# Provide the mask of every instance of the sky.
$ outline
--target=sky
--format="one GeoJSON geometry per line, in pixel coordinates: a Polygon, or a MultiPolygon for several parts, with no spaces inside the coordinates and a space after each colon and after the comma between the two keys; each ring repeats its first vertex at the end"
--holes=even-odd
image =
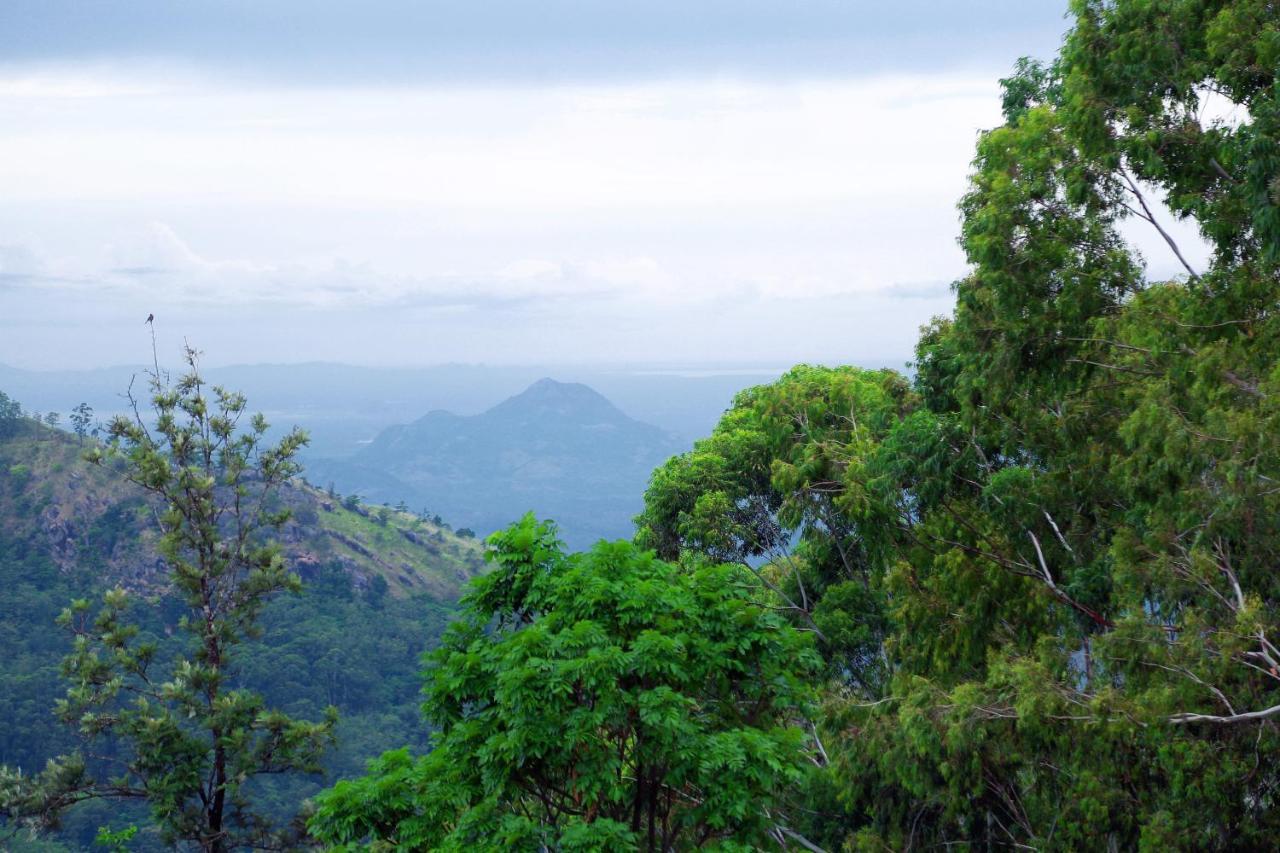
{"type": "Polygon", "coordinates": [[[0,6],[0,363],[29,368],[74,368],[150,361],[151,340],[142,320],[154,312],[158,342],[167,353],[187,340],[206,352],[206,364],[324,361],[377,365],[488,364],[784,364],[802,361],[899,365],[909,359],[918,326],[952,307],[949,283],[964,274],[956,211],[978,131],[999,123],[998,83],[1020,55],[1052,56],[1065,29],[1062,0],[873,3],[860,0],[542,0],[364,0],[222,0],[8,0],[0,6]]]}

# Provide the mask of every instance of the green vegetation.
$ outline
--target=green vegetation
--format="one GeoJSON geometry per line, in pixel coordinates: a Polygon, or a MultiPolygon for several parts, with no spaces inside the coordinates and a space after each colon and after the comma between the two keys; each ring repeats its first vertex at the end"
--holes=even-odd
{"type": "MultiPolygon", "coordinates": [[[[418,657],[442,632],[460,585],[481,567],[480,549],[410,515],[393,513],[386,528],[328,503],[324,495],[296,481],[281,487],[277,509],[290,508],[294,516],[279,533],[289,565],[305,580],[301,592],[267,602],[256,620],[263,636],[242,643],[231,678],[236,688],[259,693],[267,705],[293,717],[318,719],[330,704],[339,708],[338,745],[321,761],[329,779],[357,774],[367,756],[401,744],[426,745],[417,723],[418,657]]],[[[123,583],[130,591],[125,620],[138,628],[137,642],[156,644],[155,660],[171,660],[185,653],[181,598],[157,568],[155,515],[143,491],[126,482],[122,461],[93,466],[82,461],[78,438],[17,419],[12,436],[0,442],[0,636],[7,654],[0,661],[0,763],[30,776],[51,756],[70,753],[85,744],[50,713],[62,692],[59,663],[71,647],[69,636],[53,627],[59,612],[72,600],[99,598],[105,589],[123,583]]],[[[141,827],[131,849],[159,849],[162,834],[143,808],[86,801],[63,813],[57,835],[73,849],[89,849],[100,827],[120,833],[132,823],[141,827]]],[[[276,778],[249,788],[256,809],[281,828],[321,780],[276,778]]],[[[0,811],[0,846],[16,849],[55,849],[56,845],[4,830],[0,811]]],[[[95,770],[124,755],[114,744],[100,742],[87,769],[95,770]]]]}
{"type": "MultiPolygon", "coordinates": [[[[406,743],[424,749],[428,742],[418,720],[419,654],[436,641],[454,611],[451,604],[421,592],[411,597],[389,595],[387,585],[357,588],[343,563],[333,562],[310,571],[300,594],[280,597],[266,606],[259,619],[263,636],[242,646],[238,683],[261,694],[268,704],[292,716],[317,719],[330,704],[340,709],[336,744],[322,760],[329,780],[358,775],[367,757],[406,743]]],[[[67,575],[30,543],[6,539],[0,555],[0,639],[7,653],[0,661],[0,719],[0,764],[38,771],[49,756],[72,751],[80,741],[50,713],[63,688],[58,665],[70,646],[66,635],[51,626],[69,600],[100,594],[100,585],[90,572],[67,575]]],[[[57,836],[74,849],[88,849],[99,826],[107,823],[118,829],[132,821],[143,827],[131,849],[158,849],[159,837],[142,809],[106,809],[87,802],[64,814],[57,836]]],[[[141,636],[160,644],[159,658],[180,652],[181,634],[174,631],[181,604],[167,595],[148,600],[135,599],[128,614],[142,629],[141,636]]],[[[281,819],[322,786],[320,781],[304,779],[255,792],[264,810],[281,819]]]]}
{"type": "MultiPolygon", "coordinates": [[[[754,845],[784,832],[822,849],[911,849],[952,845],[1044,849],[1262,849],[1277,834],[1277,769],[1267,757],[1280,745],[1280,652],[1275,644],[1280,548],[1280,363],[1280,88],[1280,27],[1270,3],[1076,0],[1074,29],[1054,64],[1023,63],[1004,84],[1005,124],[980,137],[970,191],[962,201],[962,242],[973,271],[956,285],[956,315],[923,329],[912,381],[889,372],[805,367],[742,395],[709,437],[653,474],[637,540],[692,579],[718,561],[738,565],[739,593],[813,635],[823,660],[818,711],[793,710],[792,724],[816,726],[792,757],[812,751],[822,766],[756,804],[768,820],[743,830],[754,845]],[[1153,282],[1118,229],[1124,219],[1157,229],[1185,275],[1153,282]],[[1193,219],[1215,250],[1206,268],[1194,269],[1163,227],[1154,200],[1165,196],[1174,215],[1193,219]],[[1205,111],[1209,99],[1236,109],[1205,111]]],[[[564,605],[556,601],[497,642],[545,665],[530,672],[519,655],[491,664],[479,634],[436,663],[428,678],[427,716],[449,726],[426,759],[384,755],[365,780],[332,789],[313,826],[327,837],[459,846],[480,839],[572,847],[567,827],[591,823],[594,846],[662,847],[645,836],[608,836],[614,819],[576,800],[538,799],[538,786],[503,762],[541,769],[539,727],[591,712],[592,697],[573,686],[544,704],[510,702],[560,684],[559,660],[540,645],[564,605]],[[445,801],[446,779],[464,793],[445,801]]],[[[606,583],[605,549],[571,564],[606,583]]],[[[556,793],[592,774],[540,777],[556,793]]],[[[607,632],[580,649],[583,662],[609,643],[607,632]]],[[[677,801],[689,791],[663,779],[664,794],[677,801]]],[[[625,763],[619,779],[633,783],[645,776],[625,763]]]]}
{"type": "Polygon", "coordinates": [[[14,434],[20,426],[22,415],[21,405],[0,390],[0,438],[5,438],[14,434]]]}
{"type": "Polygon", "coordinates": [[[110,445],[90,450],[91,462],[122,461],[126,479],[159,501],[159,552],[182,613],[178,626],[191,637],[174,658],[160,658],[158,643],[139,637],[141,629],[125,616],[130,594],[120,585],[106,592],[95,617],[87,599],[77,599],[57,619],[75,638],[61,669],[71,686],[57,705],[57,716],[85,737],[87,749],[53,759],[38,777],[6,774],[7,799],[20,811],[38,814],[51,824],[68,807],[89,799],[145,800],[165,843],[194,845],[212,853],[248,846],[280,846],[290,842],[286,827],[273,826],[248,794],[257,777],[269,774],[320,772],[320,757],[332,738],[337,709],[330,707],[320,723],[303,722],[266,705],[261,695],[231,682],[240,645],[259,632],[258,619],[265,604],[278,593],[300,589],[300,579],[288,569],[275,539],[290,513],[272,507],[272,494],[300,471],[294,457],[307,438],[295,429],[273,445],[265,445],[266,421],[258,414],[245,429],[236,429],[247,404],[241,395],[206,386],[199,373],[195,351],[185,352],[189,372],[171,387],[152,375],[153,424],[120,415],[109,426],[110,445]],[[99,742],[109,742],[115,751],[110,769],[90,766],[99,742]]]}
{"type": "MultiPolygon", "coordinates": [[[[971,272],[956,284],[956,313],[921,330],[914,374],[805,366],[741,395],[708,437],[652,474],[635,539],[566,555],[550,526],[527,518],[489,540],[493,572],[478,578],[425,671],[425,725],[387,704],[400,746],[319,795],[307,825],[318,840],[349,849],[752,849],[1269,849],[1280,829],[1280,770],[1270,757],[1280,746],[1280,443],[1280,20],[1266,0],[1073,0],[1073,30],[1053,64],[1024,61],[1003,84],[1004,124],[980,136],[960,234],[971,272]],[[1182,274],[1154,281],[1119,229],[1124,220],[1157,230],[1182,274]],[[1164,228],[1156,199],[1195,223],[1213,248],[1205,268],[1195,269],[1164,228]]],[[[280,600],[263,610],[264,645],[244,648],[245,682],[284,681],[307,713],[323,704],[401,702],[410,677],[385,689],[359,673],[397,605],[418,606],[383,556],[420,522],[402,511],[366,509],[311,508],[334,542],[360,539],[373,581],[318,560],[307,571],[316,589],[313,610],[280,600]]],[[[3,464],[3,494],[23,518],[46,518],[67,499],[51,453],[33,451],[3,464]]],[[[27,551],[20,540],[0,551],[20,605],[47,619],[44,590],[72,594],[80,576],[56,570],[63,551],[27,551]]],[[[28,721],[47,697],[45,646],[5,626],[20,668],[4,675],[25,692],[13,712],[28,721]]],[[[142,546],[111,534],[148,505],[114,502],[88,540],[118,550],[142,546]]],[[[12,417],[8,445],[58,444],[56,431],[12,417]]],[[[289,814],[301,788],[256,788],[253,795],[289,814]]],[[[129,822],[92,821],[121,844],[129,822]]],[[[2,739],[6,755],[25,749],[20,737],[2,739]]],[[[11,774],[0,796],[22,788],[11,774]]],[[[477,546],[453,536],[457,554],[477,546]]],[[[447,541],[439,518],[430,541],[447,541]]]]}
{"type": "Polygon", "coordinates": [[[771,815],[781,794],[804,774],[806,733],[795,726],[807,709],[812,655],[805,637],[768,609],[747,601],[756,582],[748,572],[732,566],[702,566],[688,573],[624,542],[598,544],[591,552],[565,556],[552,529],[528,517],[491,539],[494,571],[474,582],[462,613],[428,663],[425,712],[437,732],[431,753],[414,761],[404,750],[383,755],[365,779],[341,784],[323,796],[310,828],[325,842],[361,846],[371,840],[399,849],[669,849],[712,843],[742,848],[775,829],[771,815]]]}
{"type": "Polygon", "coordinates": [[[867,478],[883,442],[899,427],[901,416],[919,404],[905,379],[892,372],[801,366],[774,383],[745,391],[709,437],[697,443],[692,452],[674,458],[654,472],[638,524],[637,541],[670,561],[695,555],[700,559],[736,563],[754,572],[769,590],[773,605],[782,608],[815,634],[834,679],[874,692],[888,675],[880,648],[887,625],[885,592],[875,583],[878,568],[890,556],[892,519],[859,482],[867,478]]]}
{"type": "Polygon", "coordinates": [[[1277,746],[1280,686],[1275,645],[1278,448],[1275,444],[1280,223],[1276,18],[1260,2],[1151,4],[1076,2],[1077,27],[1053,66],[1025,63],[1004,83],[1006,123],[980,138],[971,189],[962,202],[964,243],[973,272],[957,285],[957,314],[923,330],[913,389],[884,374],[804,368],[742,397],[710,439],[655,474],[641,519],[641,540],[665,553],[765,560],[759,573],[777,583],[774,598],[818,634],[831,679],[819,729],[831,765],[803,796],[806,835],[824,846],[906,847],[963,844],[1044,848],[1255,849],[1273,837],[1275,773],[1264,757],[1277,746]],[[1173,281],[1149,282],[1116,228],[1125,217],[1161,227],[1150,200],[1163,194],[1215,244],[1210,266],[1173,281]],[[1247,111],[1244,122],[1200,121],[1206,98],[1221,97],[1247,111]]]}

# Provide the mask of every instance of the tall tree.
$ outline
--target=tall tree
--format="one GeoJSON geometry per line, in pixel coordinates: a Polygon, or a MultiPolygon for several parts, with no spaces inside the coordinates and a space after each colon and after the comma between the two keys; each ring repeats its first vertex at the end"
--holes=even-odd
{"type": "Polygon", "coordinates": [[[1077,0],[1065,49],[1051,66],[1024,61],[1004,86],[1005,123],[980,137],[961,233],[972,272],[957,284],[956,316],[927,328],[918,347],[917,389],[927,406],[886,437],[882,499],[898,505],[904,533],[884,586],[895,628],[885,645],[894,672],[883,703],[833,700],[825,728],[846,819],[823,840],[909,847],[953,843],[1048,848],[1257,849],[1278,830],[1272,803],[1280,778],[1265,757],[1280,744],[1280,654],[1276,650],[1280,526],[1277,386],[1280,361],[1277,256],[1280,195],[1270,195],[1277,169],[1277,18],[1270,2],[1077,0]],[[1151,275],[1118,226],[1124,219],[1153,231],[1173,277],[1151,275]],[[1214,251],[1202,264],[1171,237],[1162,197],[1173,215],[1193,220],[1214,251]]]}
{"type": "Polygon", "coordinates": [[[684,555],[739,564],[760,576],[770,604],[790,614],[800,628],[814,632],[832,673],[842,681],[873,692],[884,676],[880,643],[885,627],[884,602],[877,585],[888,555],[893,518],[886,516],[869,483],[870,467],[891,429],[919,404],[905,379],[895,372],[800,365],[773,384],[744,390],[708,438],[698,441],[692,451],[671,459],[653,473],[637,523],[637,541],[673,562],[684,555]]]}
{"type": "MultiPolygon", "coordinates": [[[[887,674],[870,695],[860,683],[828,691],[821,732],[832,772],[812,788],[805,835],[833,847],[1007,846],[1052,849],[1260,849],[1279,831],[1274,805],[1280,774],[1267,758],[1280,744],[1280,574],[1280,407],[1280,88],[1280,19],[1266,0],[1074,0],[1073,27],[1062,52],[1050,66],[1024,60],[1004,85],[1004,123],[979,137],[960,239],[972,269],[956,286],[956,314],[927,326],[919,340],[914,407],[877,423],[874,400],[858,397],[822,413],[834,393],[800,395],[785,429],[770,434],[768,411],[752,402],[795,394],[796,377],[748,393],[696,450],[654,474],[640,534],[668,557],[718,549],[732,557],[751,541],[794,544],[797,531],[783,509],[834,503],[839,525],[868,557],[870,587],[885,604],[881,645],[887,674]],[[1153,275],[1120,226],[1125,220],[1158,236],[1164,274],[1153,275]],[[1212,249],[1208,261],[1195,260],[1166,227],[1171,215],[1192,220],[1212,249]]],[[[780,604],[795,613],[807,599],[779,582],[780,604]]],[[[814,616],[830,602],[831,590],[810,582],[814,616]]],[[[870,612],[844,611],[865,625],[870,612]]]]}
{"type": "Polygon", "coordinates": [[[89,432],[90,426],[93,420],[94,409],[85,402],[81,402],[72,411],[69,417],[72,423],[74,431],[81,443],[89,432]]]}
{"type": "Polygon", "coordinates": [[[266,443],[267,422],[256,414],[243,429],[244,396],[206,385],[199,372],[197,352],[185,351],[188,372],[171,387],[157,374],[150,378],[154,421],[145,420],[135,403],[135,416],[114,418],[109,427],[110,445],[89,451],[92,462],[122,459],[126,478],[157,498],[161,554],[169,569],[168,581],[188,608],[180,623],[192,638],[186,653],[170,661],[160,661],[156,643],[142,640],[126,615],[132,596],[120,587],[107,593],[96,615],[86,600],[75,601],[59,620],[74,635],[74,648],[62,667],[71,684],[56,713],[85,736],[88,751],[58,758],[35,779],[4,771],[0,783],[8,811],[54,820],[67,807],[89,798],[145,799],[166,838],[215,853],[241,847],[278,847],[286,844],[299,827],[274,826],[256,811],[246,786],[268,773],[319,772],[319,759],[332,736],[334,713],[319,723],[299,721],[264,706],[260,695],[236,687],[236,648],[256,631],[256,620],[264,604],[276,593],[299,590],[300,580],[289,571],[271,534],[289,518],[273,501],[277,488],[300,471],[295,456],[307,438],[295,429],[274,444],[266,443]],[[95,750],[106,739],[117,747],[109,754],[95,750]]]}
{"type": "Polygon", "coordinates": [[[16,432],[20,424],[23,412],[19,403],[0,390],[0,438],[8,437],[16,432]]]}
{"type": "Polygon", "coordinates": [[[370,843],[396,849],[497,850],[501,849],[670,850],[713,844],[736,850],[793,839],[785,795],[807,766],[808,733],[800,727],[810,708],[807,681],[816,665],[807,637],[749,598],[758,581],[741,567],[705,564],[686,572],[624,542],[600,544],[588,553],[565,555],[550,528],[529,517],[491,538],[494,571],[474,581],[464,611],[428,664],[424,711],[436,731],[431,754],[415,760],[404,751],[388,753],[372,764],[367,778],[340,783],[322,796],[310,828],[324,841],[354,849],[370,843]]]}

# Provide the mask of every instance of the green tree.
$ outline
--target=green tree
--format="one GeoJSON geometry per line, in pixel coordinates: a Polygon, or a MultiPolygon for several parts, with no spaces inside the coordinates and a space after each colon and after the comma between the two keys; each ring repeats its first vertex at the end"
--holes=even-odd
{"type": "Polygon", "coordinates": [[[831,764],[810,780],[804,833],[829,848],[1026,847],[1041,849],[1256,849],[1267,846],[1279,826],[1272,805],[1279,778],[1264,757],[1280,745],[1280,619],[1280,489],[1280,318],[1274,308],[1280,298],[1280,28],[1272,2],[1075,0],[1065,49],[1049,66],[1025,60],[1003,84],[1004,123],[979,137],[969,191],[961,201],[962,239],[971,272],[956,284],[956,314],[922,330],[914,387],[894,416],[866,397],[843,398],[829,376],[809,387],[799,375],[744,395],[708,439],[655,473],[641,518],[641,538],[669,559],[708,554],[752,560],[789,612],[809,611],[831,661],[838,661],[821,608],[881,653],[885,676],[828,689],[819,731],[831,764]],[[840,563],[821,559],[837,544],[860,560],[882,612],[842,603],[821,579],[840,563]],[[1175,277],[1153,276],[1120,227],[1126,220],[1159,235],[1175,277]],[[1213,249],[1199,269],[1162,222],[1161,197],[1174,215],[1192,220],[1213,249]],[[768,552],[782,546],[803,590],[768,552]]]}
{"type": "Polygon", "coordinates": [[[874,698],[885,674],[880,642],[887,627],[880,584],[893,539],[889,532],[894,523],[872,482],[881,474],[873,468],[884,438],[918,402],[905,379],[895,372],[800,365],[774,383],[742,392],[708,438],[698,441],[692,451],[673,458],[654,472],[645,496],[645,510],[636,518],[638,542],[671,561],[690,554],[700,559],[736,562],[761,577],[768,604],[790,612],[799,626],[818,634],[820,649],[834,675],[874,698]]]}
{"type": "Polygon", "coordinates": [[[0,438],[6,438],[16,433],[21,423],[22,411],[20,404],[0,390],[0,438]]]}
{"type": "Polygon", "coordinates": [[[374,761],[366,778],[340,783],[322,796],[309,828],[327,844],[404,849],[678,849],[707,845],[743,849],[775,842],[791,831],[785,800],[788,789],[805,771],[809,739],[801,726],[810,710],[807,681],[817,665],[806,636],[751,599],[758,581],[741,567],[705,564],[686,572],[626,542],[601,543],[588,553],[565,555],[550,528],[529,517],[490,539],[494,571],[474,581],[462,614],[428,662],[424,710],[435,731],[431,753],[416,759],[401,750],[374,761]]]}
{"type": "Polygon", "coordinates": [[[8,811],[54,819],[66,807],[93,797],[146,800],[166,839],[213,851],[287,844],[295,827],[274,826],[256,810],[247,786],[265,774],[318,771],[321,754],[332,738],[333,713],[320,723],[301,722],[264,706],[260,695],[236,687],[236,648],[257,633],[256,621],[263,606],[278,592],[299,590],[299,579],[289,571],[271,534],[288,519],[288,511],[274,508],[275,490],[300,471],[294,457],[307,438],[295,429],[273,445],[266,444],[267,422],[258,414],[239,430],[246,403],[241,395],[206,385],[198,370],[196,351],[185,352],[189,372],[171,387],[153,375],[151,385],[155,419],[117,417],[109,426],[110,446],[90,451],[90,460],[103,463],[121,456],[128,480],[159,500],[160,553],[169,567],[169,581],[187,608],[180,625],[192,638],[187,653],[167,662],[157,658],[157,644],[141,636],[125,615],[132,596],[120,587],[106,593],[100,612],[91,614],[88,600],[77,600],[59,619],[74,635],[74,647],[62,668],[71,685],[56,712],[92,744],[110,740],[118,749],[107,759],[80,752],[55,760],[35,779],[6,771],[0,777],[8,811]]]}
{"type": "Polygon", "coordinates": [[[889,431],[876,460],[880,498],[901,521],[884,584],[893,629],[883,644],[893,674],[884,700],[831,696],[824,724],[841,821],[810,831],[826,843],[900,847],[948,844],[1047,848],[1257,849],[1278,830],[1271,804],[1277,777],[1263,758],[1280,744],[1273,721],[1280,713],[1276,557],[1280,555],[1278,426],[1277,201],[1268,192],[1277,170],[1277,20],[1269,3],[1077,0],[1065,49],[1051,66],[1024,61],[1004,85],[1005,123],[980,137],[969,192],[962,201],[962,242],[972,269],[958,284],[955,317],[927,327],[919,341],[916,390],[926,405],[889,431]],[[1178,274],[1170,280],[1151,276],[1118,227],[1125,219],[1158,233],[1178,274]],[[1215,252],[1199,269],[1163,226],[1160,197],[1176,216],[1192,219],[1215,252]]]}
{"type": "Polygon", "coordinates": [[[81,443],[89,432],[90,426],[93,420],[94,410],[86,403],[82,402],[73,409],[70,416],[74,431],[81,443]]]}

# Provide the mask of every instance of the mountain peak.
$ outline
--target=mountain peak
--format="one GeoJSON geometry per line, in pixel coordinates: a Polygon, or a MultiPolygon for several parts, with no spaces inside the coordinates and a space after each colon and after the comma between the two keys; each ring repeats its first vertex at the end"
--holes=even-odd
{"type": "Polygon", "coordinates": [[[585,384],[570,382],[562,382],[545,376],[533,383],[516,397],[564,399],[593,399],[606,400],[603,396],[585,384]]]}
{"type": "Polygon", "coordinates": [[[682,447],[659,428],[630,418],[599,393],[586,385],[544,378],[481,414],[465,416],[427,416],[408,426],[388,428],[352,460],[362,471],[370,498],[393,501],[411,495],[413,503],[447,511],[450,519],[482,532],[499,529],[532,508],[541,516],[558,519],[572,547],[584,547],[599,537],[630,536],[631,520],[642,507],[641,495],[653,469],[682,447]]]}
{"type": "Polygon", "coordinates": [[[631,420],[602,395],[586,385],[579,383],[562,382],[549,378],[542,378],[531,385],[522,392],[491,408],[485,415],[509,418],[515,415],[552,416],[577,420],[616,422],[631,420]]]}

